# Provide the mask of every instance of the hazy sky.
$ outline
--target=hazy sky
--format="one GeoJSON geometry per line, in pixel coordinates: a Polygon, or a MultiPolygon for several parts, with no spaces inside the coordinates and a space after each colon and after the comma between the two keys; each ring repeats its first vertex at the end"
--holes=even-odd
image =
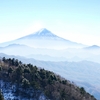
{"type": "Polygon", "coordinates": [[[81,43],[90,45],[95,44],[100,45],[100,0],[0,0],[0,42],[2,42],[12,40],[28,34],[30,34],[44,27],[51,31],[57,35],[70,40],[81,43]]]}

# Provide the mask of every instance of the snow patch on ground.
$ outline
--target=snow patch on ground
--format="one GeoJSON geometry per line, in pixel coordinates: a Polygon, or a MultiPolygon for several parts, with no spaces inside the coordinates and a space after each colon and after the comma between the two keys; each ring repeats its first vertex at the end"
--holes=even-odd
{"type": "Polygon", "coordinates": [[[19,89],[21,92],[20,93],[16,93],[16,92],[18,88],[17,87],[16,85],[9,82],[5,82],[2,80],[0,80],[0,88],[5,100],[48,100],[50,99],[46,99],[45,95],[42,93],[40,93],[39,97],[33,97],[35,98],[31,97],[28,97],[28,95],[33,95],[34,93],[33,94],[34,90],[35,89],[29,89],[25,90],[21,88],[19,88],[19,89]],[[26,93],[26,95],[22,95],[21,93],[22,92],[26,93]]]}

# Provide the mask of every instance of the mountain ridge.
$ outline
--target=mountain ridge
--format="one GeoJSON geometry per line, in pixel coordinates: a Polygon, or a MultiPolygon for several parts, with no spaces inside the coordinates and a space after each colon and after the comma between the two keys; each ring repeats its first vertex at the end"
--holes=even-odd
{"type": "Polygon", "coordinates": [[[31,58],[27,58],[19,56],[12,56],[8,55],[10,56],[4,54],[0,54],[1,57],[0,58],[1,58],[5,56],[7,58],[13,58],[21,60],[22,62],[26,64],[30,63],[36,65],[40,68],[43,68],[47,70],[52,71],[71,81],[75,82],[75,84],[78,84],[79,81],[80,85],[78,86],[84,87],[87,91],[88,92],[95,96],[95,97],[99,99],[96,100],[99,100],[100,96],[99,76],[100,67],[100,63],[97,63],[89,61],[84,61],[86,60],[77,62],[59,61],[61,62],[46,61],[36,60],[32,58],[31,60],[31,58]],[[85,86],[84,82],[85,82],[89,84],[90,84],[91,87],[89,87],[85,86]],[[94,90],[93,88],[94,86],[94,90]],[[98,93],[98,97],[97,95],[98,93]]]}
{"type": "Polygon", "coordinates": [[[82,87],[78,87],[74,84],[62,77],[50,71],[46,70],[42,68],[38,68],[37,66],[33,66],[32,64],[24,64],[20,61],[17,60],[19,59],[10,59],[12,58],[6,59],[4,56],[0,61],[0,83],[2,84],[1,88],[3,92],[5,100],[11,97],[10,94],[12,94],[13,98],[17,96],[17,97],[22,96],[23,99],[20,100],[28,100],[30,99],[25,99],[24,97],[37,100],[71,100],[96,100],[93,95],[91,95],[85,91],[86,90],[82,87]],[[39,99],[41,95],[46,98],[43,99],[39,99]],[[9,96],[7,98],[7,92],[9,93],[10,92],[9,96]],[[6,85],[6,87],[5,89],[3,85],[6,85]],[[6,83],[2,82],[5,80],[6,83]],[[8,72],[8,76],[7,74],[8,72]],[[7,91],[5,91],[6,89],[7,91]]]}
{"type": "Polygon", "coordinates": [[[58,36],[53,33],[45,28],[44,28],[40,30],[31,34],[25,36],[12,41],[7,42],[3,43],[0,44],[0,46],[6,46],[10,44],[23,44],[31,47],[40,48],[50,48],[48,49],[52,48],[57,49],[61,49],[62,48],[63,49],[72,47],[71,48],[77,47],[75,48],[80,48],[86,46],[84,45],[83,44],[71,41],[58,36]]]}
{"type": "Polygon", "coordinates": [[[100,46],[96,45],[92,45],[92,46],[85,47],[85,49],[91,49],[89,50],[96,49],[100,49],[100,46]]]}
{"type": "MultiPolygon", "coordinates": [[[[61,40],[69,42],[75,43],[75,42],[65,39],[56,35],[47,29],[45,28],[43,28],[37,31],[38,32],[33,32],[33,33],[22,37],[16,40],[25,39],[29,39],[27,38],[32,39],[34,38],[35,39],[46,39],[57,40],[57,41],[61,40]]],[[[80,42],[79,44],[81,44],[80,42]]]]}

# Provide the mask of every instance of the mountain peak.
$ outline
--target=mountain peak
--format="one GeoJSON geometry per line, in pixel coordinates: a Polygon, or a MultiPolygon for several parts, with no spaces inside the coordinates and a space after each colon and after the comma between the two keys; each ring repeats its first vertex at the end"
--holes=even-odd
{"type": "Polygon", "coordinates": [[[50,32],[48,29],[44,28],[43,28],[39,30],[41,32],[46,31],[50,32]]]}
{"type": "Polygon", "coordinates": [[[50,31],[45,28],[43,28],[41,29],[33,35],[44,36],[57,36],[55,35],[50,31]]]}
{"type": "Polygon", "coordinates": [[[90,47],[99,48],[100,48],[98,45],[93,45],[90,47]]]}
{"type": "Polygon", "coordinates": [[[87,47],[84,49],[100,49],[100,46],[96,45],[92,45],[92,46],[87,47]]]}

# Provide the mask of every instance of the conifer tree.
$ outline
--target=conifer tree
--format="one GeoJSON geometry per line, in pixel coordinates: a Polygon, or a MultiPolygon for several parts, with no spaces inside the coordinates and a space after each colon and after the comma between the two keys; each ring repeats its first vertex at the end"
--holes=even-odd
{"type": "Polygon", "coordinates": [[[0,90],[0,100],[4,100],[4,98],[0,90]]]}

